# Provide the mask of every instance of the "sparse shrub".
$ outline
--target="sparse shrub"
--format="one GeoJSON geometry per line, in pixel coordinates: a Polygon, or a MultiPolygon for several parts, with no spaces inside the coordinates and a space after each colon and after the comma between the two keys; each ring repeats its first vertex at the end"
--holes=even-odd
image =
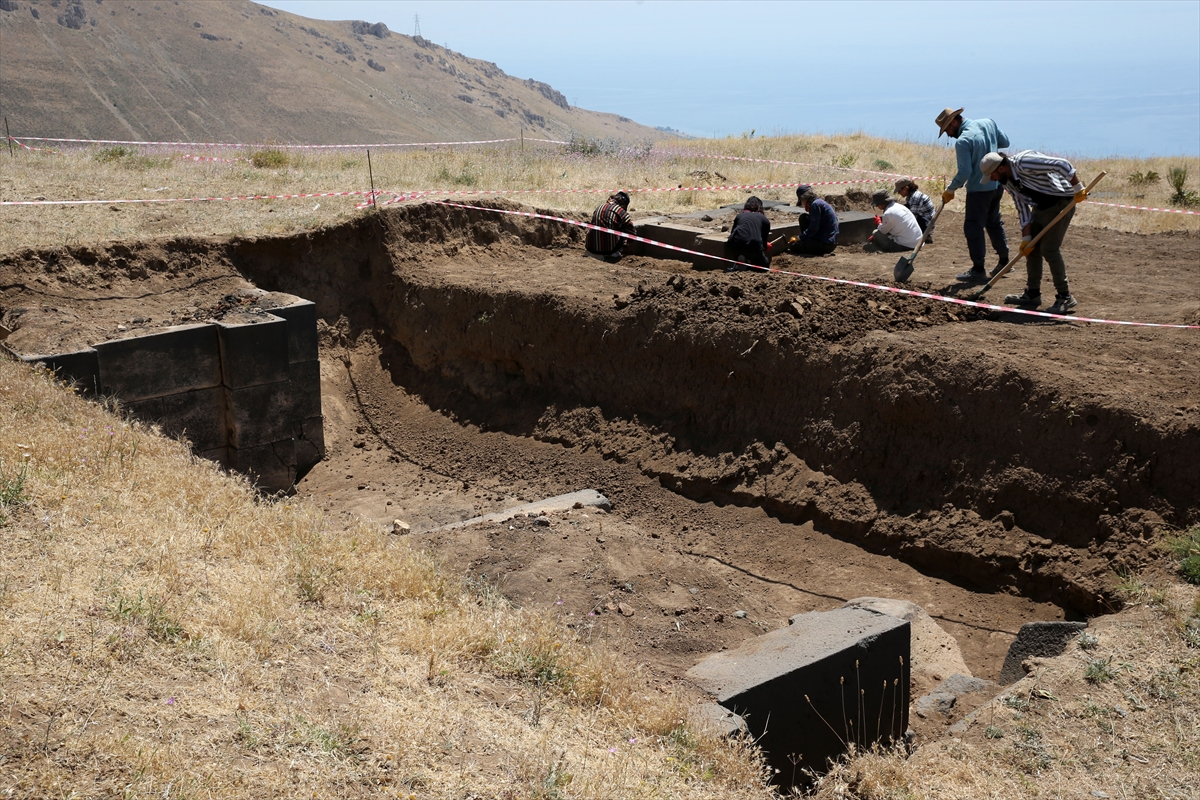
{"type": "Polygon", "coordinates": [[[857,161],[857,155],[852,153],[844,153],[833,157],[831,161],[832,166],[843,168],[851,168],[857,161]]]}
{"type": "MultiPolygon", "coordinates": [[[[1200,526],[1194,526],[1177,535],[1165,537],[1163,541],[1165,545],[1171,552],[1177,561],[1183,577],[1187,582],[1196,585],[1200,585],[1200,526]]],[[[4,501],[0,495],[0,504],[4,501]]]]}
{"type": "Polygon", "coordinates": [[[998,739],[1003,738],[1004,734],[1003,730],[996,726],[988,726],[985,730],[985,736],[990,739],[998,739]]]}
{"type": "Polygon", "coordinates": [[[1129,176],[1128,181],[1132,186],[1139,187],[1155,184],[1161,180],[1161,176],[1155,171],[1147,169],[1144,173],[1140,171],[1134,172],[1129,176]]]}
{"type": "Polygon", "coordinates": [[[1097,685],[1112,680],[1116,677],[1116,671],[1112,666],[1112,657],[1105,659],[1094,659],[1090,661],[1085,669],[1085,679],[1090,683],[1097,685]]]}
{"type": "Polygon", "coordinates": [[[290,162],[290,156],[285,152],[276,148],[267,148],[260,150],[254,151],[250,153],[250,160],[253,165],[258,168],[285,168],[290,162]]]}
{"type": "Polygon", "coordinates": [[[1200,205],[1200,192],[1189,190],[1185,188],[1188,176],[1187,166],[1171,168],[1168,173],[1168,182],[1174,191],[1170,199],[1171,203],[1186,206],[1200,205]]]}
{"type": "Polygon", "coordinates": [[[99,149],[93,157],[98,163],[111,163],[134,156],[135,152],[132,148],[122,145],[118,145],[99,149]]]}
{"type": "Polygon", "coordinates": [[[876,159],[874,162],[874,166],[876,170],[883,171],[891,170],[895,167],[892,163],[882,159],[876,159]]]}
{"type": "Polygon", "coordinates": [[[1081,631],[1077,639],[1077,644],[1080,649],[1085,650],[1091,650],[1098,646],[1099,640],[1099,636],[1094,634],[1090,634],[1086,631],[1081,631]]]}
{"type": "Polygon", "coordinates": [[[116,593],[111,599],[108,606],[108,613],[115,620],[124,624],[144,626],[149,637],[162,642],[175,642],[185,638],[186,634],[181,624],[165,612],[166,600],[158,595],[147,595],[140,589],[135,597],[116,593]]]}
{"type": "Polygon", "coordinates": [[[478,178],[469,171],[469,165],[463,167],[458,174],[454,174],[444,167],[441,168],[435,177],[435,180],[442,181],[447,181],[459,186],[475,186],[478,182],[478,178]]]}

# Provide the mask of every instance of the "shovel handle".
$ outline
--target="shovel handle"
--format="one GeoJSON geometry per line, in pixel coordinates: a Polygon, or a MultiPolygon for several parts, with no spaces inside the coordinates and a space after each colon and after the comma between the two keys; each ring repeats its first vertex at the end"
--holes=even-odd
{"type": "MultiPolygon", "coordinates": [[[[972,299],[978,299],[990,289],[1025,256],[1019,252],[1017,256],[1013,257],[989,282],[976,293],[972,299]]],[[[1072,197],[1072,203],[1065,208],[1030,241],[1031,248],[1039,242],[1046,234],[1052,228],[1078,204],[1072,197]]],[[[1084,190],[1089,193],[1108,173],[1102,170],[1096,177],[1084,190]]]]}
{"type": "Polygon", "coordinates": [[[926,241],[926,238],[936,224],[938,218],[945,207],[945,202],[936,211],[934,215],[926,229],[923,233],[916,248],[909,258],[910,260],[914,260],[919,253],[926,241]]]}

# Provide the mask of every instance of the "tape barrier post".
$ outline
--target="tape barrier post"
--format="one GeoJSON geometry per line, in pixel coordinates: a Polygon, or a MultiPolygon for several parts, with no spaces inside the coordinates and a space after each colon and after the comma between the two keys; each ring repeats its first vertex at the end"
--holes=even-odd
{"type": "Polygon", "coordinates": [[[376,204],[376,194],[373,179],[373,169],[371,159],[370,149],[366,149],[368,163],[371,189],[369,204],[378,212],[378,208],[376,204]]]}
{"type": "Polygon", "coordinates": [[[459,209],[526,217],[557,222],[573,226],[615,234],[623,238],[653,245],[657,247],[711,260],[720,261],[763,272],[864,288],[963,306],[1063,321],[1155,328],[1200,330],[1200,325],[1113,320],[1056,314],[974,301],[903,288],[847,279],[801,273],[770,267],[761,267],[736,261],[726,257],[709,255],[685,248],[592,224],[541,213],[489,208],[445,201],[433,200],[433,204],[459,209]]]}
{"type": "Polygon", "coordinates": [[[4,119],[6,139],[10,153],[10,158],[15,157],[13,142],[9,129],[7,117],[5,115],[4,119]]]}

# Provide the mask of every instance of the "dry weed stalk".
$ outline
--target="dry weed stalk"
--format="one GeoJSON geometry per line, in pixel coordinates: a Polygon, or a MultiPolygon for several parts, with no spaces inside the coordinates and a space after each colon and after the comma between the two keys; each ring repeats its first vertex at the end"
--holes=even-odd
{"type": "Polygon", "coordinates": [[[515,610],[486,588],[462,585],[405,540],[348,518],[329,519],[307,501],[257,499],[250,487],[140,423],[125,421],[11,360],[0,360],[0,477],[25,469],[20,502],[7,502],[0,528],[0,695],[8,716],[0,731],[0,791],[20,796],[228,797],[297,796],[544,797],[678,796],[713,797],[762,796],[762,767],[745,743],[728,745],[688,723],[685,699],[652,691],[643,677],[606,652],[583,645],[554,614],[515,610]],[[525,715],[532,701],[539,705],[536,720],[525,715]]]}

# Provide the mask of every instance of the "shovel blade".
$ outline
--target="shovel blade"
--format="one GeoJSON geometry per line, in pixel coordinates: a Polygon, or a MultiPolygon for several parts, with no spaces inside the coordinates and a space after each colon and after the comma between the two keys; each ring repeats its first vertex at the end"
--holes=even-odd
{"type": "Polygon", "coordinates": [[[907,282],[914,271],[913,262],[914,258],[911,256],[902,256],[897,262],[894,268],[894,278],[896,282],[907,282]]]}

